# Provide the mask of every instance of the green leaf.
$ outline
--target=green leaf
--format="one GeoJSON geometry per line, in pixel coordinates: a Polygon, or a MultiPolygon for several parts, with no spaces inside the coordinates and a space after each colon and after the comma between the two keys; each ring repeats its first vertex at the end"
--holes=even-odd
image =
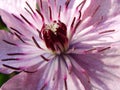
{"type": "Polygon", "coordinates": [[[0,19],[0,30],[7,30],[8,31],[6,24],[2,21],[1,16],[0,19]]]}
{"type": "Polygon", "coordinates": [[[4,85],[2,84],[4,83],[9,79],[9,75],[4,74],[0,74],[0,86],[4,85]]]}

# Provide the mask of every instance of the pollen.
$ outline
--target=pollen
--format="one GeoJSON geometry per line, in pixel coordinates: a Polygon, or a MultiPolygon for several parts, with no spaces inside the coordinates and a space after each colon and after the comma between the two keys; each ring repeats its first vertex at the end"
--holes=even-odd
{"type": "Polygon", "coordinates": [[[55,33],[53,34],[56,34],[57,28],[60,26],[56,23],[50,23],[52,24],[48,25],[45,26],[46,30],[50,30],[55,33]]]}

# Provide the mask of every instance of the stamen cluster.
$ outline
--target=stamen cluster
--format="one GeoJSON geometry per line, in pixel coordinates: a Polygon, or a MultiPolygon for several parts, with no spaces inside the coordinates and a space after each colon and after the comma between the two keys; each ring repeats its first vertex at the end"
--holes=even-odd
{"type": "Polygon", "coordinates": [[[67,28],[65,24],[60,21],[56,22],[58,21],[54,21],[52,24],[48,25],[44,24],[41,31],[42,37],[42,38],[44,41],[47,47],[48,48],[53,51],[53,52],[58,53],[64,52],[67,48],[68,41],[67,34],[67,28]]]}

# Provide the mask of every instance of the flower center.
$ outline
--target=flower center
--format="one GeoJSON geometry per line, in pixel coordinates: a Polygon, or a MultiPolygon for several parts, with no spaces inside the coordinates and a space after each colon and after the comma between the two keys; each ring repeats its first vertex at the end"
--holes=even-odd
{"type": "Polygon", "coordinates": [[[67,28],[65,24],[60,21],[56,22],[58,21],[54,21],[52,24],[48,25],[44,24],[42,30],[41,29],[42,37],[47,47],[48,48],[54,52],[58,54],[58,53],[65,52],[68,46],[67,30],[67,28]]]}

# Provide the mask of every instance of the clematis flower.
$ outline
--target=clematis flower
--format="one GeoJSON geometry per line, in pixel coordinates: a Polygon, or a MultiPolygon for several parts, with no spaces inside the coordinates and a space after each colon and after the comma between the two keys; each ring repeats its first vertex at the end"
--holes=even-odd
{"type": "MultiPolygon", "coordinates": [[[[36,0],[36,6],[26,0],[23,5],[18,8],[14,8],[16,12],[12,12],[12,11],[3,7],[4,5],[1,0],[2,5],[0,10],[0,14],[4,22],[7,26],[9,28],[9,32],[4,31],[0,31],[0,72],[8,74],[15,71],[20,73],[6,82],[1,88],[1,90],[119,90],[120,88],[120,60],[119,62],[120,57],[119,44],[120,38],[119,33],[120,35],[120,27],[119,29],[120,21],[120,15],[118,11],[120,2],[117,0],[36,0]]],[[[15,3],[12,0],[11,3],[15,3]]]]}

